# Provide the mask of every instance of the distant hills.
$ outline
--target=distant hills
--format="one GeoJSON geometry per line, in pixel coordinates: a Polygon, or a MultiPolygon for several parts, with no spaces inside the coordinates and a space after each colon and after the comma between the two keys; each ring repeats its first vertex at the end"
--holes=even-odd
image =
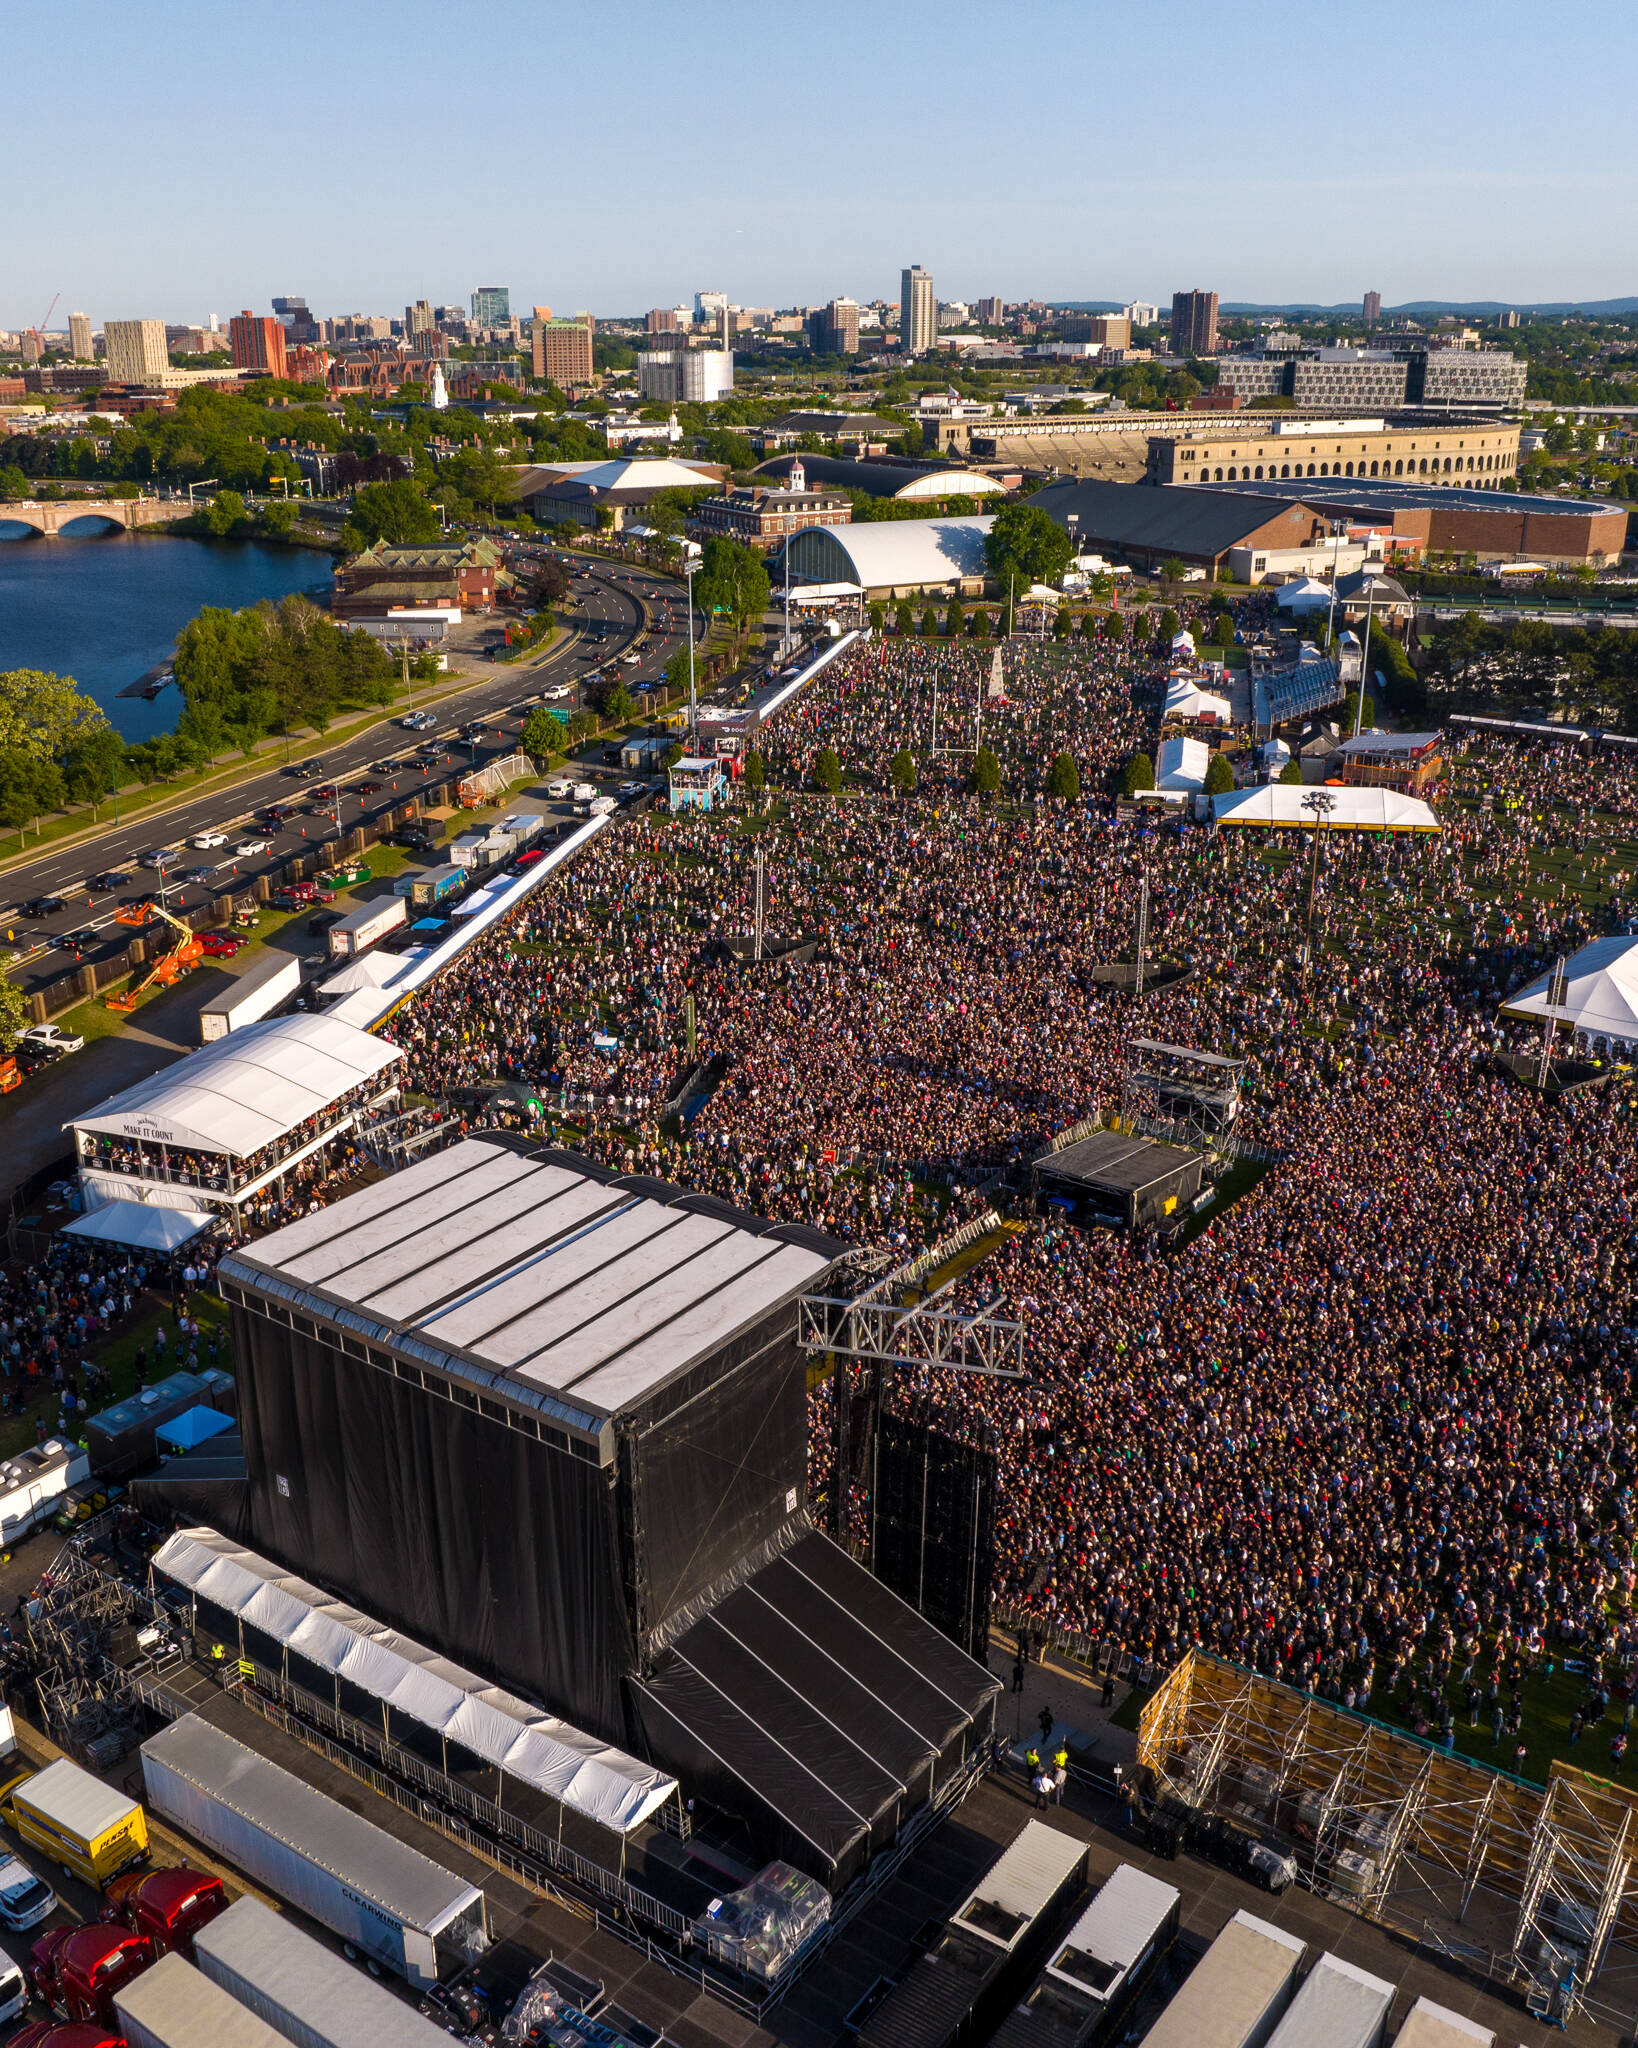
{"type": "MultiPolygon", "coordinates": [[[[1383,316],[1402,315],[1413,316],[1440,315],[1473,318],[1494,318],[1507,311],[1558,316],[1580,314],[1595,317],[1613,317],[1638,313],[1638,296],[1593,301],[1573,302],[1484,301],[1474,302],[1417,301],[1382,307],[1383,316]]],[[[1220,314],[1237,317],[1282,316],[1359,316],[1362,303],[1358,299],[1338,304],[1225,302],[1220,304],[1220,314]]],[[[1091,313],[1119,312],[1124,302],[1104,301],[1051,301],[1055,309],[1091,313]]],[[[1169,307],[1160,308],[1164,318],[1169,312],[1169,307]]]]}

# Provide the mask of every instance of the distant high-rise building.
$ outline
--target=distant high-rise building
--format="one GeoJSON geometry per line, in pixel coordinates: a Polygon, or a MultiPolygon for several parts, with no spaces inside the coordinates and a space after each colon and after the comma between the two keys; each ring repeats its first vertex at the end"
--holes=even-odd
{"type": "Polygon", "coordinates": [[[480,330],[506,326],[510,319],[509,287],[474,287],[470,302],[472,324],[480,330]]]}
{"type": "Polygon", "coordinates": [[[40,363],[43,352],[41,336],[34,329],[24,328],[21,333],[20,339],[21,359],[25,368],[32,368],[40,363]]]}
{"type": "Polygon", "coordinates": [[[1197,289],[1174,294],[1172,303],[1170,341],[1172,353],[1177,355],[1199,356],[1213,354],[1217,348],[1218,294],[1197,289]]]}
{"type": "Polygon", "coordinates": [[[996,326],[1002,323],[1004,316],[1004,302],[1000,297],[988,296],[973,302],[972,313],[978,324],[985,326],[996,326]]]}
{"type": "Polygon", "coordinates": [[[105,323],[105,349],[109,378],[115,384],[140,385],[162,378],[170,367],[164,322],[159,320],[113,320],[105,323]]]}
{"type": "Polygon", "coordinates": [[[436,324],[433,308],[429,301],[424,299],[405,306],[404,332],[407,337],[430,333],[436,324]]]}
{"type": "Polygon", "coordinates": [[[917,265],[904,268],[901,278],[901,288],[899,344],[901,353],[911,355],[922,353],[936,345],[938,318],[933,275],[917,265]]]}
{"type": "Polygon", "coordinates": [[[93,361],[93,346],[91,325],[86,313],[77,311],[69,314],[69,332],[70,354],[77,361],[93,361]]]}
{"type": "Polygon", "coordinates": [[[1510,309],[1505,311],[1500,315],[1498,325],[1503,329],[1510,330],[1520,328],[1520,316],[1517,310],[1510,309]]]}
{"type": "Polygon", "coordinates": [[[720,349],[680,349],[638,355],[639,396],[647,401],[667,403],[711,403],[729,395],[733,389],[733,354],[720,349]]]}
{"type": "Polygon", "coordinates": [[[532,316],[534,323],[548,322],[553,318],[552,309],[549,305],[537,305],[532,306],[532,316]]]}
{"type": "Polygon", "coordinates": [[[286,330],[279,320],[270,316],[257,316],[247,309],[230,320],[230,342],[233,364],[236,369],[263,373],[283,379],[288,373],[286,330]]]}
{"type": "Polygon", "coordinates": [[[859,343],[859,306],[851,298],[843,296],[832,300],[818,317],[818,342],[820,352],[831,355],[856,355],[859,343]]]}
{"type": "Polygon", "coordinates": [[[545,380],[564,388],[589,383],[594,375],[593,320],[590,312],[580,312],[570,319],[535,320],[532,332],[532,373],[537,380],[545,380]]]}
{"type": "Polygon", "coordinates": [[[298,346],[311,346],[320,340],[320,329],[303,296],[281,296],[271,299],[272,311],[284,327],[288,344],[298,346]]]}
{"type": "Polygon", "coordinates": [[[1159,307],[1149,302],[1132,301],[1121,310],[1132,328],[1152,328],[1159,322],[1159,307]]]}
{"type": "Polygon", "coordinates": [[[679,330],[678,314],[676,308],[654,308],[649,310],[646,320],[646,330],[649,334],[674,333],[679,330]]]}
{"type": "Polygon", "coordinates": [[[1374,329],[1380,321],[1381,311],[1381,293],[1371,289],[1363,295],[1363,323],[1368,332],[1374,329]]]}
{"type": "Polygon", "coordinates": [[[727,295],[721,291],[696,291],[694,302],[694,320],[709,324],[720,320],[720,316],[728,309],[727,295]]]}

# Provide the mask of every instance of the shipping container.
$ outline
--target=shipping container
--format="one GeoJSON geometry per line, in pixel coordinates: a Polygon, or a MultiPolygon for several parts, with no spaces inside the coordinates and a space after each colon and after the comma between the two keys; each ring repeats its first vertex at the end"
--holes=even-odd
{"type": "Polygon", "coordinates": [[[83,1427],[92,1470],[99,1478],[123,1478],[154,1462],[156,1454],[157,1427],[195,1406],[204,1405],[233,1414],[236,1389],[231,1375],[212,1368],[200,1373],[178,1372],[91,1416],[83,1427]]]}
{"type": "Polygon", "coordinates": [[[331,957],[346,957],[358,954],[407,920],[407,906],[404,897],[389,895],[372,900],[332,925],[327,934],[331,957]]]}
{"type": "Polygon", "coordinates": [[[1242,1910],[1229,1921],[1148,2034],[1144,2048],[1264,2048],[1290,2001],[1307,1946],[1301,1939],[1242,1910]]]}
{"type": "Polygon", "coordinates": [[[300,960],[296,955],[276,955],[247,970],[199,1013],[201,1043],[210,1043],[268,1015],[300,990],[302,976],[300,960]]]}
{"type": "Polygon", "coordinates": [[[129,2048],[287,2048],[284,2039],[264,2020],[202,1974],[181,1956],[171,1953],[115,1995],[114,2011],[129,2048]]]}
{"type": "Polygon", "coordinates": [[[1117,1868],[1065,1935],[1053,1944],[1048,1962],[1021,2003],[1014,2008],[995,2037],[995,2048],[1086,2048],[1112,2038],[1122,2018],[1176,1935],[1181,1897],[1177,1889],[1127,1864],[1117,1868]]]}
{"type": "Polygon", "coordinates": [[[537,837],[548,821],[543,813],[521,812],[508,814],[500,823],[500,828],[511,834],[516,847],[521,848],[537,837]]]}
{"type": "Polygon", "coordinates": [[[1030,1820],[951,1917],[932,1949],[917,1961],[892,1993],[870,2014],[859,2031],[860,2048],[945,2048],[986,2038],[1035,1965],[1084,1880],[1087,1846],[1048,1824],[1030,1820]]]}
{"type": "Polygon", "coordinates": [[[55,1864],[99,1889],[118,1872],[146,1859],[149,1850],[146,1821],[142,1806],[64,1758],[20,1783],[8,1797],[7,1812],[21,1838],[55,1864]]]}
{"type": "Polygon", "coordinates": [[[418,870],[399,877],[394,884],[394,891],[417,908],[431,907],[458,896],[466,885],[469,878],[466,870],[450,862],[425,870],[418,870]]]}
{"type": "Polygon", "coordinates": [[[1382,2048],[1395,1987],[1330,1953],[1320,1956],[1270,2040],[1270,2048],[1382,2048]]]}
{"type": "Polygon", "coordinates": [[[306,2048],[449,2048],[449,2037],[403,2001],[260,1902],[246,1896],[200,1934],[196,1947],[197,1968],[244,2006],[269,2022],[284,2041],[306,2048]]]}
{"type": "MultiPolygon", "coordinates": [[[[438,1980],[440,1941],[451,1951],[469,1954],[484,1945],[484,1895],[475,1887],[192,1713],[142,1744],[144,1786],[153,1809],[300,1910],[422,1989],[438,1980]]],[[[200,1934],[195,1954],[202,1954],[205,1935],[200,1934]]]]}
{"type": "Polygon", "coordinates": [[[1457,2014],[1421,1996],[1395,2037],[1394,2048],[1495,2048],[1496,2036],[1494,2031],[1469,2018],[1457,2014]]]}

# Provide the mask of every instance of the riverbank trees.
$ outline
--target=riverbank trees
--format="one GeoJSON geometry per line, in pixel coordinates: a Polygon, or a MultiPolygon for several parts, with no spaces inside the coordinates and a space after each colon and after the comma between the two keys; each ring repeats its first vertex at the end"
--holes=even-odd
{"type": "Polygon", "coordinates": [[[383,648],[366,633],[345,630],[304,597],[292,596],[235,612],[208,606],[185,628],[177,643],[173,674],[185,700],[176,735],[206,750],[207,758],[230,745],[248,753],[268,733],[307,724],[321,733],[340,710],[390,703],[396,670],[383,648]]]}

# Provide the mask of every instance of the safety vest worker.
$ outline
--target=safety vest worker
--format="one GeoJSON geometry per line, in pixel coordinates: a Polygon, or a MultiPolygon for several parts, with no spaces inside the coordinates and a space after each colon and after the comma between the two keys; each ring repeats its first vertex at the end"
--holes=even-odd
{"type": "Polygon", "coordinates": [[[1026,1754],[1026,1765],[1032,1778],[1039,1771],[1040,1759],[1038,1751],[1033,1745],[1026,1754]]]}

